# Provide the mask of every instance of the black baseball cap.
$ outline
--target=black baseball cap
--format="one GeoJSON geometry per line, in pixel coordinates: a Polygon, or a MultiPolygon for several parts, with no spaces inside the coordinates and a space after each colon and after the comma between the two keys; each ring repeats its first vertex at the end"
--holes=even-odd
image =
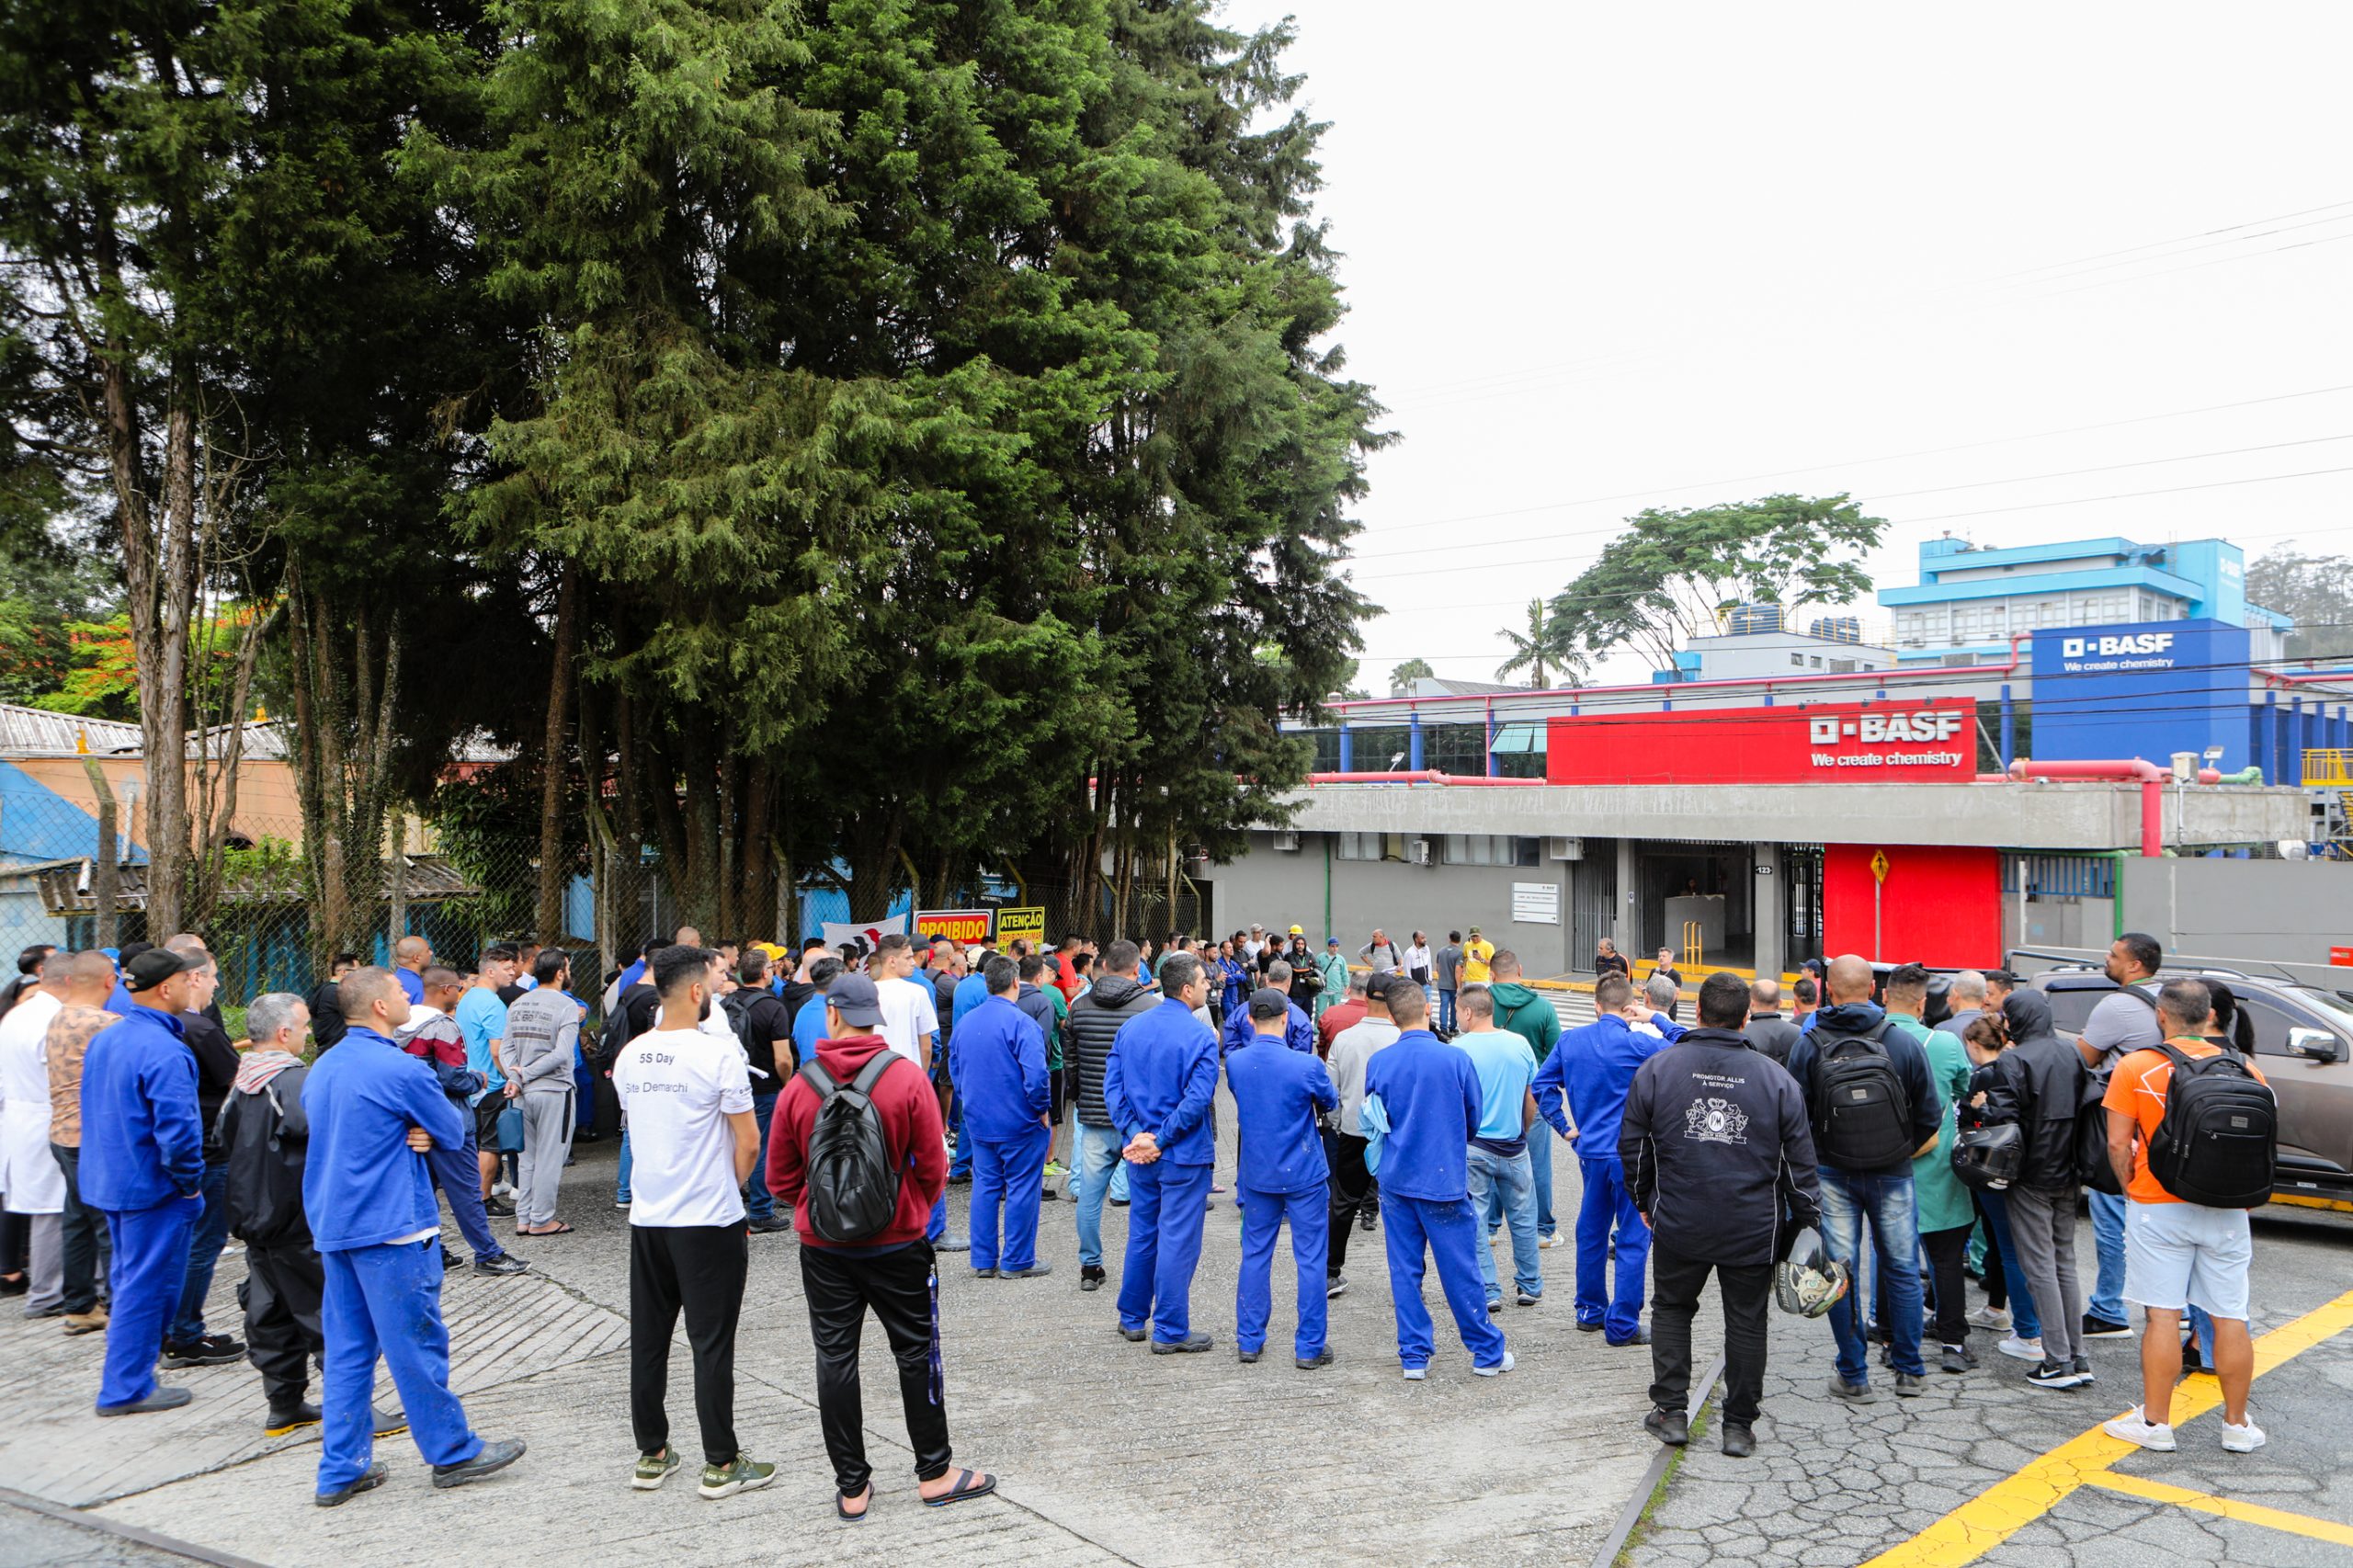
{"type": "Polygon", "coordinates": [[[1254,991],[1247,1003],[1250,1017],[1255,1020],[1265,1020],[1286,1017],[1290,1005],[1289,998],[1283,991],[1269,986],[1254,991]]]}
{"type": "Polygon", "coordinates": [[[840,1014],[846,1023],[865,1027],[878,1027],[881,1021],[878,990],[873,982],[864,974],[847,972],[833,981],[825,994],[828,1006],[840,1014]]]}
{"type": "Polygon", "coordinates": [[[134,994],[150,990],[173,975],[201,967],[209,960],[199,957],[187,957],[165,948],[153,948],[132,959],[123,971],[125,989],[134,994]]]}

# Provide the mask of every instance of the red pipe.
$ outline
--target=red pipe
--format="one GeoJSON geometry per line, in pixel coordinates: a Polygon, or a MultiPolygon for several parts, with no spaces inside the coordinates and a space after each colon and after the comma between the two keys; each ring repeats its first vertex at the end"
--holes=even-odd
{"type": "Polygon", "coordinates": [[[1456,776],[1435,770],[1406,772],[1345,772],[1313,773],[1307,777],[1307,785],[1374,783],[1404,784],[1425,783],[1453,787],[1499,787],[1544,786],[1545,779],[1476,776],[1456,776]]]}
{"type": "Polygon", "coordinates": [[[2062,780],[2109,780],[2138,781],[2142,788],[2142,854],[2144,858],[2162,857],[2162,788],[2171,778],[2170,772],[2143,759],[2036,763],[2023,758],[2014,761],[2009,770],[2012,778],[2062,780]]]}
{"type": "MultiPolygon", "coordinates": [[[[2031,633],[2013,636],[2010,659],[2006,664],[1966,666],[1923,666],[1915,668],[1727,678],[1714,680],[1559,688],[1552,694],[1573,702],[1590,695],[1620,692],[1645,692],[1671,700],[1688,691],[1730,687],[1763,687],[1768,691],[1779,686],[1873,680],[1949,679],[1983,674],[2007,675],[2015,673],[2023,662],[2019,648],[2031,638],[2031,633]]],[[[1499,697],[1516,699],[1549,695],[1536,690],[1495,694],[1465,694],[1442,697],[1350,699],[1322,705],[1336,711],[1368,707],[1403,707],[1408,710],[1427,704],[1490,701],[1499,697]]],[[[1505,722],[1516,722],[1507,714],[1505,722]]]]}

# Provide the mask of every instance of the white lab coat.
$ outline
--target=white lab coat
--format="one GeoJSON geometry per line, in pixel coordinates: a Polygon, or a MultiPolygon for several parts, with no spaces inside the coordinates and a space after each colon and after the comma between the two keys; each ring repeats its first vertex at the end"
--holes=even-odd
{"type": "Polygon", "coordinates": [[[18,1003],[0,1022],[0,1188],[8,1212],[35,1215],[62,1213],[66,1183],[50,1146],[51,1114],[44,1045],[47,1028],[63,1007],[58,998],[41,993],[18,1003]]]}

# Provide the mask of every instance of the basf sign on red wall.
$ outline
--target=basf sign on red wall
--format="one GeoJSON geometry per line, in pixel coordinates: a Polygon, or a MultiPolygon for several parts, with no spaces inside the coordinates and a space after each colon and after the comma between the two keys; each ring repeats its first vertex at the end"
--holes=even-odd
{"type": "Polygon", "coordinates": [[[1665,783],[1929,782],[1967,781],[1975,775],[1974,700],[1948,699],[1921,703],[1878,703],[1559,716],[1550,719],[1546,778],[1554,785],[1612,785],[1665,783]]]}

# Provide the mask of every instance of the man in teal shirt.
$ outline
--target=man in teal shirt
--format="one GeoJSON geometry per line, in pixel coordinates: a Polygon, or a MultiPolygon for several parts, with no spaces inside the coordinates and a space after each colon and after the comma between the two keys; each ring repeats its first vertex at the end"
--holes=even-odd
{"type": "Polygon", "coordinates": [[[1883,990],[1890,1026],[1915,1040],[1924,1050],[1941,1106],[1942,1119],[1936,1145],[1912,1161],[1920,1241],[1928,1259],[1935,1301],[1927,1325],[1942,1347],[1941,1370],[1955,1376],[1974,1369],[1978,1361],[1967,1344],[1969,1326],[1965,1316],[1964,1255],[1976,1218],[1971,1193],[1953,1172],[1950,1157],[1957,1135],[1955,1105],[1967,1096],[1972,1071],[1959,1036],[1943,1030],[1929,1031],[1923,1020],[1929,974],[1920,964],[1906,964],[1893,971],[1883,990]]]}
{"type": "MultiPolygon", "coordinates": [[[[1532,1049],[1520,1035],[1496,1027],[1492,989],[1481,983],[1461,988],[1457,1001],[1458,1032],[1452,1043],[1472,1058],[1481,1092],[1481,1120],[1468,1150],[1468,1187],[1473,1208],[1482,1213],[1499,1206],[1511,1233],[1518,1305],[1534,1306],[1543,1291],[1537,1233],[1535,1193],[1527,1133],[1538,1116],[1531,1087],[1539,1065],[1532,1049]]],[[[1492,1247],[1476,1248],[1490,1311],[1500,1308],[1501,1293],[1492,1247]]]]}
{"type": "Polygon", "coordinates": [[[497,1204],[492,1194],[502,1160],[497,1122],[514,1092],[500,1066],[508,1009],[496,993],[514,979],[518,954],[513,948],[503,944],[483,949],[472,986],[460,1001],[452,1014],[465,1040],[468,1070],[483,1074],[486,1086],[470,1101],[475,1113],[482,1188],[490,1213],[497,1217],[513,1213],[512,1209],[497,1204]]]}
{"type": "MultiPolygon", "coordinates": [[[[1549,996],[1523,983],[1521,962],[1508,949],[1495,951],[1490,960],[1492,979],[1489,983],[1495,1026],[1527,1040],[1540,1070],[1561,1038],[1560,1016],[1549,996]]],[[[1551,1139],[1539,1136],[1529,1146],[1530,1171],[1534,1187],[1536,1225],[1540,1246],[1549,1249],[1561,1244],[1553,1208],[1554,1176],[1551,1139]]],[[[1500,1208],[1491,1203],[1483,1212],[1491,1233],[1504,1221],[1500,1208]]]]}

